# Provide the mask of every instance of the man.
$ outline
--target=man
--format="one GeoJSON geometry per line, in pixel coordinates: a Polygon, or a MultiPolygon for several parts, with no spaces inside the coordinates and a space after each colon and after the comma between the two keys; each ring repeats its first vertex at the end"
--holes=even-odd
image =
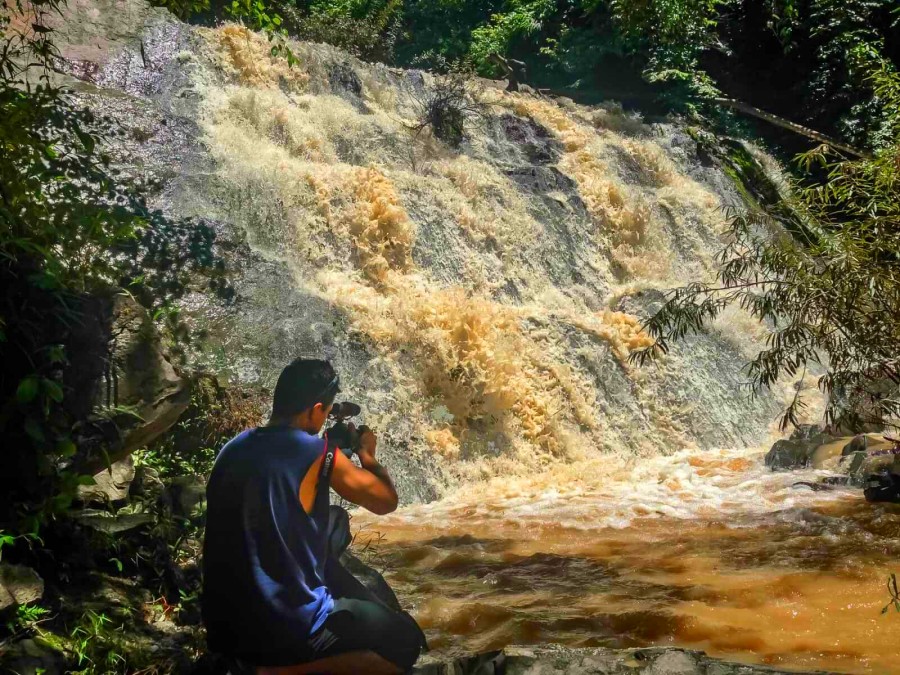
{"type": "MultiPolygon", "coordinates": [[[[203,613],[210,649],[227,656],[260,675],[299,675],[303,673],[346,673],[389,674],[409,672],[425,642],[422,633],[410,615],[387,607],[357,583],[342,584],[345,588],[332,588],[326,582],[329,530],[329,483],[345,499],[380,515],[395,511],[399,499],[389,474],[376,460],[376,437],[370,429],[360,427],[358,452],[361,468],[319,435],[340,389],[338,376],[327,361],[297,359],[283,370],[275,387],[272,417],[267,426],[244,431],[222,448],[211,473],[207,494],[208,509],[203,561],[203,613]]],[[[327,565],[334,567],[340,564],[331,558],[327,565]]]]}

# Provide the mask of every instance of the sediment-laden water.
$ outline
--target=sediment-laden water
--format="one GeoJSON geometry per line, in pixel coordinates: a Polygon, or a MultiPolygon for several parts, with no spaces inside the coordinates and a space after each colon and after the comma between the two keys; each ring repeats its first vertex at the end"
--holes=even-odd
{"type": "Polygon", "coordinates": [[[864,673],[898,672],[898,614],[880,614],[890,598],[885,583],[900,554],[900,506],[866,504],[858,491],[814,492],[796,482],[822,479],[823,471],[773,473],[763,466],[761,453],[742,451],[689,452],[625,466],[605,459],[528,481],[469,488],[439,503],[406,508],[386,519],[355,517],[359,542],[372,541],[369,553],[425,628],[434,649],[453,653],[493,649],[504,645],[557,642],[572,646],[622,646],[674,645],[700,649],[724,658],[789,668],[864,673]]]}

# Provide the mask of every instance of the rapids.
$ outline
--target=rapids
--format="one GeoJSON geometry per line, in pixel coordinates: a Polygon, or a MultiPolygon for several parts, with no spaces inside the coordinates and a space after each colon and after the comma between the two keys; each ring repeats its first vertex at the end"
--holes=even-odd
{"type": "Polygon", "coordinates": [[[357,545],[385,575],[425,629],[433,649],[453,654],[490,650],[509,644],[561,643],[571,646],[628,647],[670,645],[700,649],[726,659],[795,669],[866,673],[897,672],[896,616],[880,614],[890,598],[885,585],[900,553],[900,506],[867,504],[857,491],[816,492],[793,484],[824,478],[828,471],[772,473],[763,464],[760,452],[730,450],[680,453],[635,464],[604,459],[525,481],[504,481],[462,491],[438,503],[408,507],[385,519],[356,515],[357,545]]]}

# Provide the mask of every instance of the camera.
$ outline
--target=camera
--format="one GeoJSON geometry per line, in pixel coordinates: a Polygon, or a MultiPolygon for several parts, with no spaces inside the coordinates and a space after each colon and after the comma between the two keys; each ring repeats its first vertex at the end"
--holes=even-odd
{"type": "Polygon", "coordinates": [[[334,403],[328,418],[333,422],[326,430],[329,443],[338,448],[349,458],[360,448],[360,432],[350,427],[347,420],[360,414],[361,406],[351,402],[334,403]]]}

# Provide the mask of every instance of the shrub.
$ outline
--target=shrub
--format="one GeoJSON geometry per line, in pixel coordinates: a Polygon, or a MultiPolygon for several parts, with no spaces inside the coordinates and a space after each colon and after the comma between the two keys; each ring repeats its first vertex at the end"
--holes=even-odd
{"type": "Polygon", "coordinates": [[[261,425],[268,400],[261,390],[232,386],[223,386],[211,375],[201,375],[195,378],[191,403],[175,427],[138,455],[139,463],[155,468],[163,478],[182,476],[208,476],[219,449],[230,439],[245,429],[261,425]]]}
{"type": "Polygon", "coordinates": [[[483,119],[487,111],[487,106],[471,91],[472,79],[472,70],[456,63],[453,67],[443,67],[444,72],[437,74],[431,87],[427,87],[416,99],[420,112],[417,123],[411,127],[417,133],[429,128],[434,136],[454,148],[458,147],[464,139],[467,124],[483,119]]]}
{"type": "Polygon", "coordinates": [[[314,4],[308,13],[285,9],[291,31],[301,40],[330,44],[346,51],[364,60],[388,63],[394,62],[395,48],[400,30],[400,14],[402,10],[402,0],[388,0],[382,4],[367,6],[356,3],[326,3],[314,4]]]}

